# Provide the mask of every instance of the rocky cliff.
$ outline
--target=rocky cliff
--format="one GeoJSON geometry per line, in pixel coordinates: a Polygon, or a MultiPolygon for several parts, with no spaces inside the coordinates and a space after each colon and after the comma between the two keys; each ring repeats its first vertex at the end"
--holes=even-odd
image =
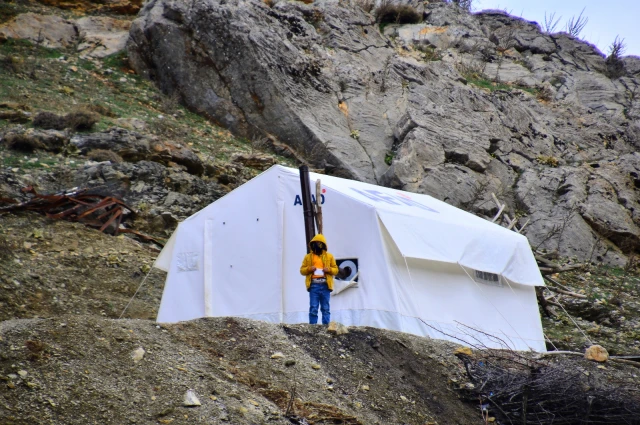
{"type": "Polygon", "coordinates": [[[543,34],[539,25],[495,10],[471,14],[450,4],[432,1],[421,7],[424,22],[410,25],[381,25],[356,2],[319,0],[312,3],[208,0],[150,0],[132,24],[128,46],[131,63],[138,72],[154,80],[165,93],[177,96],[189,107],[244,137],[270,139],[287,145],[312,164],[332,174],[428,194],[486,217],[497,211],[491,192],[507,202],[510,215],[530,220],[526,233],[533,246],[578,259],[623,264],[640,245],[639,213],[640,159],[636,151],[640,141],[640,57],[627,57],[608,61],[593,45],[565,34],[543,34]]]}

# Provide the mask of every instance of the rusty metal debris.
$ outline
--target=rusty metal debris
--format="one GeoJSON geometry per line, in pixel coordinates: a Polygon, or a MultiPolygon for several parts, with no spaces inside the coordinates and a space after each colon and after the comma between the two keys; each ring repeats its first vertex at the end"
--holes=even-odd
{"type": "Polygon", "coordinates": [[[21,203],[13,199],[0,198],[0,204],[11,204],[6,206],[0,206],[0,213],[23,211],[34,211],[43,213],[48,217],[54,219],[63,219],[68,221],[79,222],[91,227],[97,228],[102,232],[117,235],[121,233],[131,233],[146,241],[160,242],[156,239],[132,229],[121,226],[123,220],[130,216],[135,215],[135,211],[121,200],[115,197],[102,195],[94,190],[76,188],[50,195],[38,194],[31,185],[22,189],[23,193],[33,195],[28,201],[21,203]]]}

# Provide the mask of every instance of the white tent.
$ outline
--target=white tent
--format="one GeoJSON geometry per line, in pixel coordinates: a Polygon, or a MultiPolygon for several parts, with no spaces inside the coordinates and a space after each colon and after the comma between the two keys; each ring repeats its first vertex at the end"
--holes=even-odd
{"type": "MultiPolygon", "coordinates": [[[[338,259],[351,259],[359,268],[356,287],[334,292],[331,298],[331,319],[347,325],[373,326],[436,338],[480,342],[490,347],[500,347],[504,342],[514,349],[546,351],[534,287],[544,285],[526,237],[425,195],[415,194],[355,181],[310,173],[311,183],[322,179],[324,230],[330,252],[338,259]]],[[[262,320],[274,323],[303,323],[308,321],[308,295],[299,268],[306,249],[298,170],[275,166],[180,223],[154,264],[168,273],[157,321],[174,322],[203,317],[232,316],[262,320]]]]}

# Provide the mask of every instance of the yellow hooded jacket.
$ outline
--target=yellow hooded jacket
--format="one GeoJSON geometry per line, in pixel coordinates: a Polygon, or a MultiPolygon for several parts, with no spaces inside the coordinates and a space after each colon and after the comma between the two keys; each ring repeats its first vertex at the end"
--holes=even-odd
{"type": "MultiPolygon", "coordinates": [[[[321,255],[322,260],[324,267],[330,269],[330,273],[326,273],[327,285],[329,290],[333,292],[333,286],[334,276],[338,274],[339,270],[334,257],[331,253],[327,252],[328,246],[325,237],[321,234],[317,234],[310,242],[322,242],[326,248],[321,255]]],[[[311,281],[313,272],[309,272],[309,268],[313,266],[312,253],[308,253],[304,258],[300,269],[300,273],[307,278],[305,281],[307,290],[310,290],[311,281]]]]}

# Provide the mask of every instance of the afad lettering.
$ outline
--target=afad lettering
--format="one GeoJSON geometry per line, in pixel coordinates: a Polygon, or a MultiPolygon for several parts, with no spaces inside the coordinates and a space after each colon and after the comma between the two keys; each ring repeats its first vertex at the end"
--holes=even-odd
{"type": "MultiPolygon", "coordinates": [[[[298,205],[302,205],[302,203],[300,195],[296,195],[294,202],[294,206],[298,205]]],[[[323,194],[321,194],[321,205],[324,205],[325,201],[325,195],[323,194]]],[[[315,194],[314,196],[313,194],[311,195],[312,199],[312,203],[315,204],[316,202],[315,194]]]]}
{"type": "Polygon", "coordinates": [[[375,202],[384,202],[393,205],[404,205],[416,207],[430,212],[439,213],[438,211],[417,202],[405,195],[392,195],[388,194],[375,190],[370,189],[368,190],[361,190],[351,187],[350,189],[371,200],[375,202]]]}

